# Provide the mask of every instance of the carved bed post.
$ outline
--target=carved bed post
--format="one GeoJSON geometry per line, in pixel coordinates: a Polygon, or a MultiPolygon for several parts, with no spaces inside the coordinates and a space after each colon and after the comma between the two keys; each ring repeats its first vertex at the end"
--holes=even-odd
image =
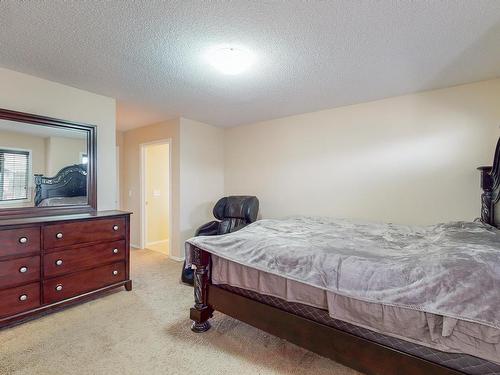
{"type": "Polygon", "coordinates": [[[207,288],[209,281],[209,275],[208,277],[210,258],[210,254],[198,248],[193,247],[193,257],[192,261],[194,270],[194,295],[195,303],[194,307],[190,309],[190,317],[193,322],[191,329],[194,332],[199,333],[207,331],[210,327],[208,319],[212,317],[213,310],[207,303],[207,288]]]}
{"type": "Polygon", "coordinates": [[[36,207],[41,201],[42,199],[42,189],[41,185],[42,183],[42,179],[43,175],[41,174],[34,174],[35,191],[34,202],[36,207]]]}
{"type": "Polygon", "coordinates": [[[481,173],[481,187],[483,191],[481,198],[481,221],[488,224],[493,225],[493,182],[491,174],[492,168],[487,166],[485,167],[479,167],[478,169],[481,173]]]}
{"type": "Polygon", "coordinates": [[[494,217],[500,215],[500,210],[497,205],[500,204],[500,137],[497,142],[494,159],[492,166],[487,166],[479,167],[478,169],[481,173],[481,187],[483,191],[481,198],[482,203],[481,210],[481,220],[485,223],[500,228],[500,217],[494,217]]]}

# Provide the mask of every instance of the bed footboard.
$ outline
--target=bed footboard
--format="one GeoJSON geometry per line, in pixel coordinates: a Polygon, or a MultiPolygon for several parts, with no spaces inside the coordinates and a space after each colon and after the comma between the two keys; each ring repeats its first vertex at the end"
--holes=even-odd
{"type": "Polygon", "coordinates": [[[213,309],[208,304],[208,292],[209,276],[210,254],[198,248],[194,247],[193,250],[193,257],[192,262],[194,270],[194,298],[195,302],[194,307],[190,309],[190,318],[193,322],[191,329],[193,332],[200,333],[205,332],[210,329],[210,324],[208,320],[213,316],[213,309]]]}

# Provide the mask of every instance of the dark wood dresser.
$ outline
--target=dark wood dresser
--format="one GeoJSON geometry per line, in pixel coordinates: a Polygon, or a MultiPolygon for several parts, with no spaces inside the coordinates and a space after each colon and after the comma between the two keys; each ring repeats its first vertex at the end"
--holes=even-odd
{"type": "Polygon", "coordinates": [[[127,290],[131,290],[129,236],[130,213],[119,211],[104,211],[85,214],[24,218],[0,219],[0,328],[72,304],[95,297],[113,288],[124,286],[127,290]]]}

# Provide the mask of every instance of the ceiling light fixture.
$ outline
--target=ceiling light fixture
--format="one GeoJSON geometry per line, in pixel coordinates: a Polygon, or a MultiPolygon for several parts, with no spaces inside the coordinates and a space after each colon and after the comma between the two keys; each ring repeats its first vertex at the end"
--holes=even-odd
{"type": "Polygon", "coordinates": [[[223,74],[234,75],[239,74],[250,68],[255,63],[255,57],[253,53],[246,49],[234,46],[217,46],[208,50],[205,57],[208,63],[223,74]]]}

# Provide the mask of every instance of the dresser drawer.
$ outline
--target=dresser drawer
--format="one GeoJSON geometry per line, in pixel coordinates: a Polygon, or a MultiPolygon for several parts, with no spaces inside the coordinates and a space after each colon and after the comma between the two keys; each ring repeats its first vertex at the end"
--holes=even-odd
{"type": "Polygon", "coordinates": [[[76,248],[49,253],[44,255],[44,273],[45,277],[51,277],[90,268],[109,263],[125,260],[125,240],[109,242],[96,245],[76,248]]]}
{"type": "Polygon", "coordinates": [[[52,303],[66,299],[125,280],[125,262],[119,262],[90,270],[78,272],[70,275],[57,277],[44,281],[44,303],[52,303]]]}
{"type": "Polygon", "coordinates": [[[34,281],[38,281],[40,278],[40,256],[35,256],[33,257],[21,258],[0,262],[0,289],[34,281]]]}
{"type": "Polygon", "coordinates": [[[40,252],[40,227],[27,227],[29,228],[17,229],[0,230],[0,257],[7,256],[19,255],[21,256],[27,254],[40,252]]]}
{"type": "Polygon", "coordinates": [[[125,218],[119,216],[118,218],[94,220],[82,221],[78,221],[70,223],[60,224],[53,224],[45,226],[43,230],[44,245],[44,249],[56,248],[78,244],[103,241],[111,241],[125,239],[125,218]]]}
{"type": "Polygon", "coordinates": [[[27,285],[0,291],[0,317],[17,314],[40,306],[40,283],[35,283],[27,285]]]}

